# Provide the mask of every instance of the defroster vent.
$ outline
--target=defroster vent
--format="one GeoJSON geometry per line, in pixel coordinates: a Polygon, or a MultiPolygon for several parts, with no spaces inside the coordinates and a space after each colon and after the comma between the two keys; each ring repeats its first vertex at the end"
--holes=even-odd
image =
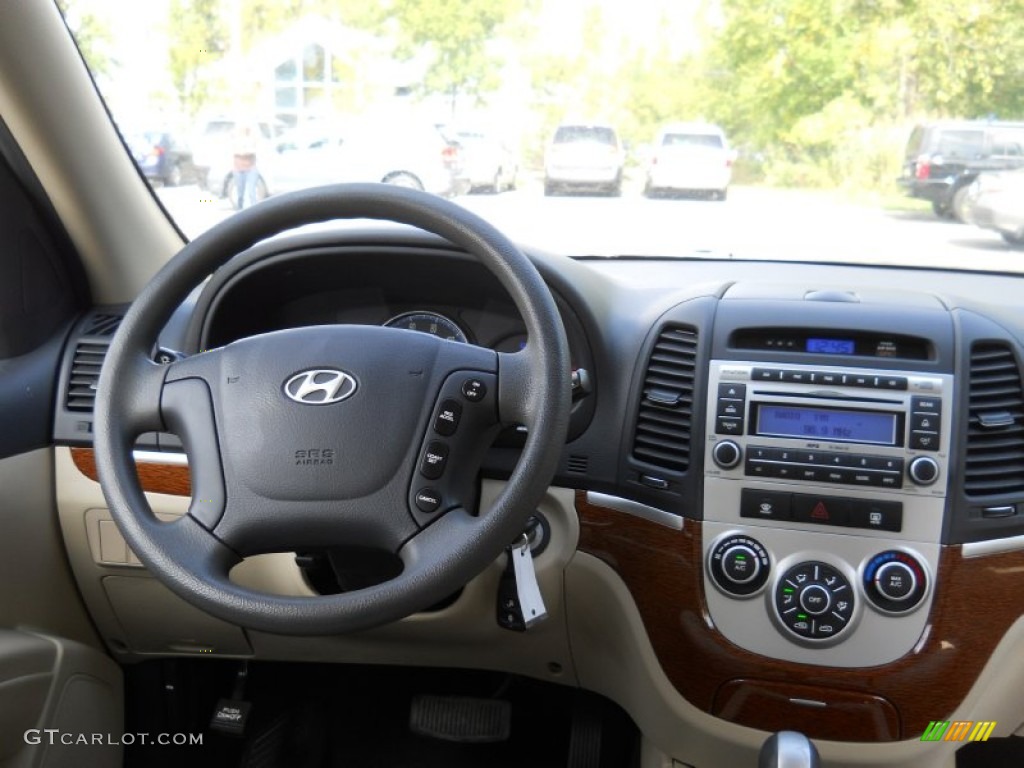
{"type": "Polygon", "coordinates": [[[634,438],[632,455],[636,460],[665,469],[683,472],[689,467],[698,340],[696,329],[684,327],[666,327],[659,335],[653,349],[645,372],[634,438]]]}
{"type": "Polygon", "coordinates": [[[969,412],[964,489],[967,496],[972,498],[1024,493],[1024,398],[1019,367],[1010,346],[1005,342],[975,342],[971,348],[969,383],[969,412]]]}

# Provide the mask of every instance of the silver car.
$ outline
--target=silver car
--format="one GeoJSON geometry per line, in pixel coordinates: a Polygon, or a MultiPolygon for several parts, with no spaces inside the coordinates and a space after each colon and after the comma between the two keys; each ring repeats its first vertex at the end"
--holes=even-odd
{"type": "Polygon", "coordinates": [[[981,173],[968,189],[965,211],[966,220],[981,227],[998,231],[1007,243],[1016,248],[1024,248],[1024,169],[1009,171],[981,173]]]}

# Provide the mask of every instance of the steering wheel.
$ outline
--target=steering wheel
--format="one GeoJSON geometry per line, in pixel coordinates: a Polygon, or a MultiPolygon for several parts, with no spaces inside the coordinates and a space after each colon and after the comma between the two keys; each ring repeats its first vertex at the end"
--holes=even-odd
{"type": "Polygon", "coordinates": [[[450,595],[480,572],[514,541],[550,483],[566,436],[570,405],[570,361],[564,328],[549,290],[531,262],[497,229],[461,207],[425,193],[385,185],[355,184],[314,188],[268,200],[236,214],[192,241],[161,269],[132,304],[109,348],[96,396],[95,449],[100,482],[113,517],[140,560],[171,590],[209,614],[242,626],[278,634],[336,634],[373,627],[402,618],[450,595]],[[526,325],[528,342],[519,353],[502,353],[406,330],[366,326],[319,326],[284,330],[251,337],[162,366],[151,359],[160,331],[193,288],[233,256],[267,237],[303,225],[348,217],[387,220],[431,231],[470,253],[497,277],[514,301],[526,325]],[[388,581],[336,595],[295,597],[265,594],[233,583],[228,573],[242,558],[263,553],[329,547],[358,547],[393,553],[400,561],[400,572],[388,581]],[[131,450],[138,434],[171,430],[181,438],[191,471],[192,497],[188,514],[169,524],[156,519],[140,487],[131,450]],[[514,472],[491,507],[474,515],[476,476],[483,452],[502,425],[523,424],[529,432],[514,472]]]}

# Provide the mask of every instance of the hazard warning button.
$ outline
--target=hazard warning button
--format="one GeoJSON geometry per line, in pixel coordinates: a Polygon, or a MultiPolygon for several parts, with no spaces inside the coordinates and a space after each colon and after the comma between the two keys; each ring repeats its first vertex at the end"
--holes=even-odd
{"type": "Polygon", "coordinates": [[[850,506],[847,500],[835,497],[797,494],[793,496],[792,507],[792,519],[799,522],[814,523],[825,525],[848,525],[850,517],[850,506]]]}

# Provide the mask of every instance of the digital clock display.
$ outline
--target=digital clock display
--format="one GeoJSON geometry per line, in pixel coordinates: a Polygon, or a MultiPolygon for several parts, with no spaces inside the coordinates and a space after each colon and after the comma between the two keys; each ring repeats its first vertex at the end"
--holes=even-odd
{"type": "Polygon", "coordinates": [[[764,436],[874,444],[891,446],[899,444],[898,415],[893,413],[839,409],[829,409],[786,405],[760,404],[757,409],[756,434],[764,436]]]}
{"type": "Polygon", "coordinates": [[[837,355],[855,355],[855,341],[848,339],[816,338],[807,338],[806,343],[806,352],[811,353],[837,355]]]}

